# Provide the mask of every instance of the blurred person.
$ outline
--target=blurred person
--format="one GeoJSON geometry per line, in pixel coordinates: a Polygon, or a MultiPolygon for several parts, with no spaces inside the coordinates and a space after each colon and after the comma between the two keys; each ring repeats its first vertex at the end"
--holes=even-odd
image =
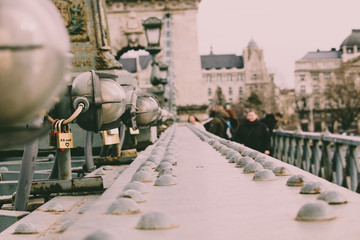
{"type": "Polygon", "coordinates": [[[278,112],[278,113],[275,114],[271,113],[264,115],[266,116],[260,119],[260,120],[266,127],[269,133],[270,137],[272,136],[274,128],[275,128],[276,124],[282,120],[282,114],[278,112]]]}
{"type": "Polygon", "coordinates": [[[216,135],[223,138],[227,139],[229,138],[227,134],[228,126],[227,122],[229,119],[229,114],[225,111],[223,106],[221,105],[216,105],[212,110],[210,113],[210,117],[212,117],[212,119],[208,124],[207,132],[208,131],[216,135]]]}
{"type": "Polygon", "coordinates": [[[229,119],[227,123],[228,125],[228,129],[227,134],[229,137],[229,139],[233,139],[237,130],[239,126],[239,122],[235,115],[231,109],[227,109],[225,110],[229,115],[229,119]]]}
{"type": "Polygon", "coordinates": [[[194,126],[195,127],[201,130],[206,131],[205,127],[201,124],[200,120],[195,116],[193,115],[189,115],[188,120],[188,122],[194,126]]]}
{"type": "Polygon", "coordinates": [[[234,141],[241,143],[248,147],[258,151],[266,154],[270,154],[270,137],[265,125],[259,121],[258,117],[255,111],[250,111],[247,115],[246,120],[243,124],[239,126],[238,130],[234,138],[234,141]]]}

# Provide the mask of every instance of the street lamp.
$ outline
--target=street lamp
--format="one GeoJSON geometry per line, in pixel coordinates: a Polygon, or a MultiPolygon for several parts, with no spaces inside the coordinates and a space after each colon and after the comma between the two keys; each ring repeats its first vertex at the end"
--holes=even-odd
{"type": "Polygon", "coordinates": [[[160,64],[159,66],[160,74],[159,73],[160,77],[160,82],[162,85],[166,85],[168,82],[168,66],[164,64],[160,64]]]}
{"type": "Polygon", "coordinates": [[[156,54],[157,54],[161,51],[160,42],[161,30],[162,24],[162,20],[155,17],[151,17],[145,20],[144,20],[142,24],[145,30],[145,33],[147,41],[147,47],[145,50],[149,52],[152,57],[152,70],[150,78],[150,82],[155,86],[161,84],[160,72],[159,65],[156,61],[156,54]]]}

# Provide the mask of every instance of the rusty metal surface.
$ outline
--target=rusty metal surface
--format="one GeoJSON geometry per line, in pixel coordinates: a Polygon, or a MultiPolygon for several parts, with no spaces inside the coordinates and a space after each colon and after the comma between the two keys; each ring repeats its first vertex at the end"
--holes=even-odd
{"type": "Polygon", "coordinates": [[[103,181],[100,175],[96,177],[80,178],[76,178],[69,180],[43,180],[33,181],[31,188],[31,194],[45,194],[65,192],[80,192],[103,191],[103,181]]]}

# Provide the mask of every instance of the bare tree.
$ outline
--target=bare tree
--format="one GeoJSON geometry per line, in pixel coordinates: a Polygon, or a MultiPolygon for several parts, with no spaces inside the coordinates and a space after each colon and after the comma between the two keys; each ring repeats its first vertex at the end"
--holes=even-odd
{"type": "Polygon", "coordinates": [[[213,106],[219,105],[224,106],[225,106],[226,102],[226,100],[221,88],[221,87],[218,86],[216,89],[213,99],[213,106]]]}
{"type": "Polygon", "coordinates": [[[354,73],[349,68],[348,70],[346,65],[343,65],[340,69],[337,75],[336,79],[329,81],[326,87],[324,94],[326,100],[326,104],[325,108],[330,112],[334,120],[338,121],[342,125],[342,129],[346,130],[350,128],[352,123],[356,119],[360,112],[360,94],[359,77],[358,73],[354,73]]]}

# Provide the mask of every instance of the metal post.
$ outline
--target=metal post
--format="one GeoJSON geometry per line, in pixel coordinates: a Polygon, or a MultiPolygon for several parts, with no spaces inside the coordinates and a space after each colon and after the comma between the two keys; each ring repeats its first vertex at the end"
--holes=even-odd
{"type": "Polygon", "coordinates": [[[56,155],[58,167],[58,179],[61,180],[70,180],[72,179],[71,166],[71,149],[63,149],[63,151],[59,149],[57,149],[57,153],[56,155]]]}
{"type": "Polygon", "coordinates": [[[93,135],[94,133],[90,131],[86,131],[86,136],[84,149],[85,153],[85,157],[86,171],[92,171],[96,168],[94,164],[92,151],[93,141],[93,135]]]}
{"type": "MultiPolygon", "coordinates": [[[[30,191],[34,173],[39,146],[40,139],[36,138],[25,145],[24,150],[22,161],[18,183],[16,191],[16,194],[14,206],[14,211],[26,211],[29,199],[30,191]]],[[[39,118],[29,123],[29,127],[40,127],[43,123],[43,117],[39,117],[39,118]]]]}

